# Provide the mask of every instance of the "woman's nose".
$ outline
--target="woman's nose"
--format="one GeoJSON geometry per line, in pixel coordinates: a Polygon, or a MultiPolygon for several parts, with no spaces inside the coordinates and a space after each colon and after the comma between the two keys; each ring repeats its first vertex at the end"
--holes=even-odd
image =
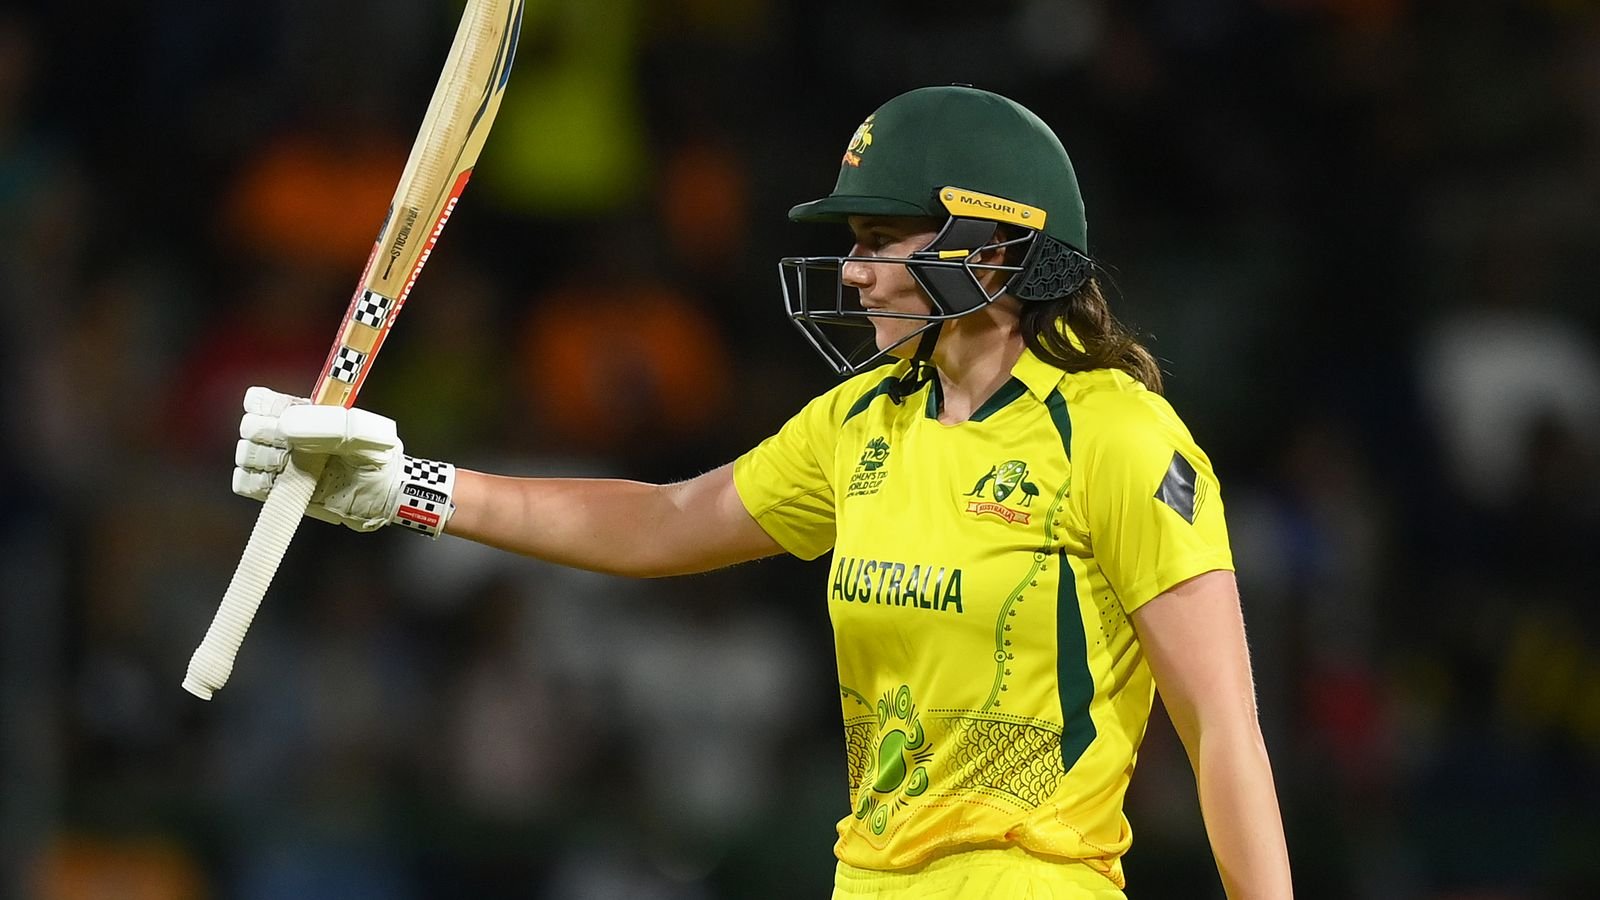
{"type": "MultiPolygon", "coordinates": [[[[851,260],[843,263],[841,269],[841,278],[844,284],[850,287],[860,288],[871,282],[871,273],[872,265],[858,260],[851,260]]],[[[850,257],[865,255],[861,246],[857,245],[851,248],[850,257]]]]}

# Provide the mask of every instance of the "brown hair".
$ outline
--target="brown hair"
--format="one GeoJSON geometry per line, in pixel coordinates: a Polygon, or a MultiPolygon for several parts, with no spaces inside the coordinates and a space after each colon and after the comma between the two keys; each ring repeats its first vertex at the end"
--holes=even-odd
{"type": "Polygon", "coordinates": [[[1152,353],[1112,313],[1096,277],[1092,275],[1070,294],[1051,300],[1022,302],[1021,328],[1027,348],[1044,361],[1067,372],[1077,372],[1103,368],[1119,369],[1158,395],[1163,391],[1162,373],[1152,353]],[[1082,350],[1072,345],[1063,327],[1064,323],[1081,342],[1082,350]]]}

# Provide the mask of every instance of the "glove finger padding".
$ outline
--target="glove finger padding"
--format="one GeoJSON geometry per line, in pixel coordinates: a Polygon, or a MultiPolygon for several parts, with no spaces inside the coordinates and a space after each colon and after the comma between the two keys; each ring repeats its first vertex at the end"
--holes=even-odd
{"type": "Polygon", "coordinates": [[[383,465],[401,445],[394,420],[362,409],[346,409],[336,406],[298,405],[285,410],[277,420],[276,431],[292,450],[336,455],[358,466],[373,467],[383,465]]]}
{"type": "Polygon", "coordinates": [[[276,479],[276,474],[272,473],[235,468],[232,477],[232,489],[235,494],[259,501],[265,501],[276,479]]]}
{"type": "Polygon", "coordinates": [[[235,465],[246,470],[273,473],[281,473],[286,465],[289,451],[278,447],[246,440],[241,440],[236,444],[235,465]]]}
{"type": "Polygon", "coordinates": [[[289,445],[279,429],[279,417],[253,413],[245,413],[240,420],[239,436],[242,440],[261,445],[283,448],[289,445]]]}
{"type": "Polygon", "coordinates": [[[243,401],[243,408],[246,413],[272,418],[280,416],[284,411],[292,406],[310,404],[310,399],[280,393],[261,386],[253,386],[248,388],[243,401]]]}

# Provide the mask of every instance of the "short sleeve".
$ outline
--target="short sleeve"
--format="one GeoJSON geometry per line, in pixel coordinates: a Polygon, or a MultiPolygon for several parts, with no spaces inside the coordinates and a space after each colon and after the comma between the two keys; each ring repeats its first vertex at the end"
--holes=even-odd
{"type": "Polygon", "coordinates": [[[1158,395],[1140,390],[1114,393],[1086,404],[1083,416],[1073,415],[1075,481],[1094,556],[1126,611],[1131,612],[1178,583],[1209,571],[1234,568],[1219,485],[1210,461],[1170,406],[1158,395]]]}
{"type": "Polygon", "coordinates": [[[776,433],[734,461],[733,478],[742,503],[759,525],[788,552],[803,559],[814,559],[831,549],[835,540],[835,515],[833,459],[840,429],[836,392],[831,392],[811,401],[776,433]]]}

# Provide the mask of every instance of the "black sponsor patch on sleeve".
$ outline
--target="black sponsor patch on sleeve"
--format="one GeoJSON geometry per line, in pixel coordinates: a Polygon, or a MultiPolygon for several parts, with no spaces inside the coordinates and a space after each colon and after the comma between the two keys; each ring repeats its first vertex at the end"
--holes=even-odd
{"type": "Polygon", "coordinates": [[[1195,498],[1197,475],[1195,468],[1179,452],[1175,452],[1166,474],[1154,496],[1174,510],[1192,525],[1194,521],[1196,502],[1195,498]]]}

